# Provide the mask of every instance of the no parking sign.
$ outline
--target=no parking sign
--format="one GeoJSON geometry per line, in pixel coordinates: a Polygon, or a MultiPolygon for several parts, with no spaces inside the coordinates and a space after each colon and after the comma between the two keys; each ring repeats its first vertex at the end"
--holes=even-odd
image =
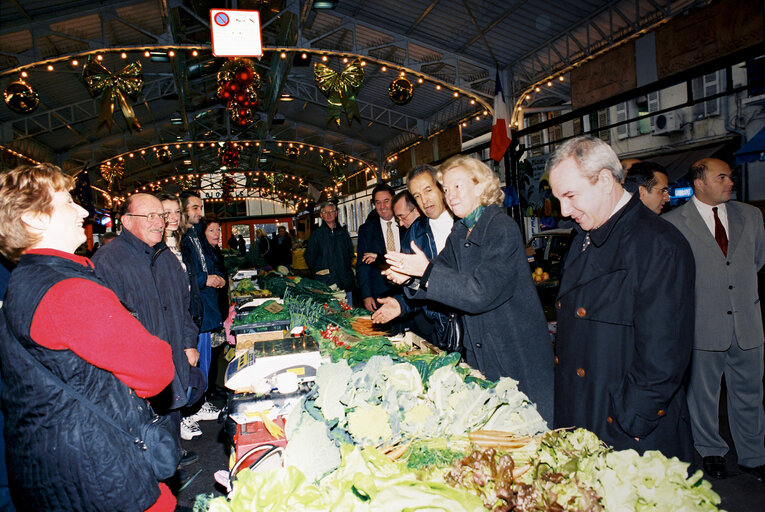
{"type": "Polygon", "coordinates": [[[259,57],[263,55],[259,15],[258,11],[227,9],[211,9],[210,14],[212,38],[212,52],[215,57],[259,57]]]}

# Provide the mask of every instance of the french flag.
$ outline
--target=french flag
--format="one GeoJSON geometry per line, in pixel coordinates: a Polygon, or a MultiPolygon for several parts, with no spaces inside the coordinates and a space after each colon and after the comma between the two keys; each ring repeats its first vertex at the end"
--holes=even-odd
{"type": "Polygon", "coordinates": [[[504,97],[501,83],[498,71],[497,70],[495,85],[494,113],[490,146],[490,156],[494,161],[499,162],[503,157],[511,142],[511,137],[509,127],[509,123],[510,119],[504,97]]]}

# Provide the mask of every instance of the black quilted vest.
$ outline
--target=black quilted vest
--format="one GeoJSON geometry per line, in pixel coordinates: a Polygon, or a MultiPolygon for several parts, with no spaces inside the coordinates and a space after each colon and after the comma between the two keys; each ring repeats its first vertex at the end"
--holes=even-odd
{"type": "MultiPolygon", "coordinates": [[[[12,272],[0,320],[0,362],[2,366],[2,402],[5,421],[6,460],[11,491],[17,510],[144,511],[159,498],[158,483],[145,462],[139,448],[124,434],[97,417],[54,383],[52,377],[23,358],[19,350],[26,350],[57,376],[91,401],[131,433],[151,415],[146,402],[112,374],[87,362],[70,350],[52,350],[35,343],[30,337],[31,322],[40,301],[53,285],[68,278],[84,278],[100,284],[91,268],[61,257],[33,254],[22,256],[16,269],[12,272]]],[[[98,311],[92,311],[93,322],[100,322],[98,311]]],[[[74,296],[71,308],[79,307],[74,296]]]]}

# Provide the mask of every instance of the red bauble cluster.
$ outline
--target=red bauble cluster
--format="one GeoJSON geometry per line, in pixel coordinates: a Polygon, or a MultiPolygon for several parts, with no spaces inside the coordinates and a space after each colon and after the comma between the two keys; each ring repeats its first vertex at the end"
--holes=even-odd
{"type": "Polygon", "coordinates": [[[226,205],[230,204],[233,199],[232,193],[235,185],[234,179],[228,174],[223,174],[221,181],[221,197],[223,201],[226,205]]]}
{"type": "Polygon", "coordinates": [[[234,169],[239,166],[240,152],[240,148],[235,144],[230,143],[226,143],[223,147],[220,152],[220,159],[221,165],[226,167],[230,169],[234,169]]]}
{"type": "Polygon", "coordinates": [[[238,126],[244,127],[250,124],[254,119],[254,110],[258,104],[257,90],[260,86],[260,78],[254,70],[254,63],[249,59],[242,59],[229,60],[223,65],[217,76],[218,82],[217,96],[226,103],[232,119],[238,126]]]}

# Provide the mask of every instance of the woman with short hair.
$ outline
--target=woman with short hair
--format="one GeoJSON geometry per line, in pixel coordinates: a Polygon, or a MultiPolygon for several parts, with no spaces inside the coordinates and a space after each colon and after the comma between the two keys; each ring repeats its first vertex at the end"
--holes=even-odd
{"type": "Polygon", "coordinates": [[[517,223],[500,208],[504,197],[498,177],[488,166],[476,159],[459,155],[448,160],[439,168],[438,181],[442,185],[447,204],[459,221],[455,222],[444,248],[435,260],[429,262],[423,252],[414,246],[415,254],[387,253],[386,259],[392,268],[386,274],[400,281],[412,277],[404,293],[413,298],[437,302],[459,312],[464,329],[463,344],[467,363],[482,372],[487,379],[496,380],[501,377],[510,377],[519,381],[519,387],[536,405],[543,418],[552,425],[553,397],[553,348],[540,301],[528,267],[524,244],[517,223]]]}
{"type": "Polygon", "coordinates": [[[19,264],[12,272],[0,318],[0,357],[2,361],[2,399],[5,410],[6,456],[12,497],[17,510],[73,510],[174,511],[175,500],[167,486],[156,479],[141,447],[65,390],[62,382],[83,396],[126,431],[138,438],[140,427],[154,416],[145,398],[156,395],[171,382],[174,372],[170,345],[149,333],[122,305],[116,295],[99,281],[90,260],[73,254],[86,238],[82,223],[89,213],[74,202],[69,192],[74,180],[51,164],[22,166],[0,174],[0,252],[19,264]]]}

